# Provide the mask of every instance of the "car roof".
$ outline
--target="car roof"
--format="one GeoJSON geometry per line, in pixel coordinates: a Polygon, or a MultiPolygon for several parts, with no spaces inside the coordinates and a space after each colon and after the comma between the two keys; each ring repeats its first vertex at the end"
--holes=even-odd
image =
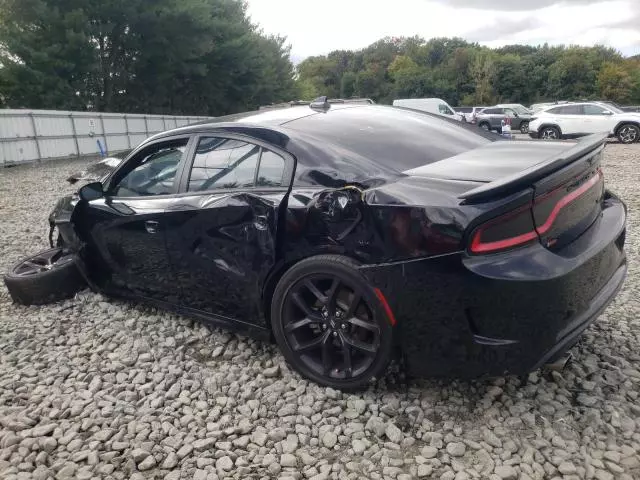
{"type": "Polygon", "coordinates": [[[346,183],[359,183],[371,179],[387,181],[398,177],[405,170],[442,159],[502,138],[458,121],[414,109],[379,105],[336,104],[324,109],[305,106],[230,115],[160,133],[152,137],[148,141],[179,135],[223,132],[228,134],[245,135],[291,153],[297,160],[294,183],[301,185],[334,187],[346,183]]]}

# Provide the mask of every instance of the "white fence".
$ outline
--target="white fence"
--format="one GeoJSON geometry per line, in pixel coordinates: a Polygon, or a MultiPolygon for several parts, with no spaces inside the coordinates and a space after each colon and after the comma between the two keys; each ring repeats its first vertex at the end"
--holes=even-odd
{"type": "Polygon", "coordinates": [[[3,166],[50,159],[101,154],[101,150],[105,152],[112,153],[133,148],[152,134],[203,120],[211,117],[153,115],[39,110],[0,110],[0,159],[3,166]]]}

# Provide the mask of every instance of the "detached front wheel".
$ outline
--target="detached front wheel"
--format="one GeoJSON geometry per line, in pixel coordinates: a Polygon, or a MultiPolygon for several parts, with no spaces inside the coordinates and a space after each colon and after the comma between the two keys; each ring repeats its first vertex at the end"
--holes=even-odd
{"type": "Polygon", "coordinates": [[[285,273],[275,290],[272,305],[272,327],[275,338],[287,362],[302,375],[316,383],[338,389],[351,390],[363,388],[374,378],[384,374],[391,358],[393,327],[375,291],[357,269],[357,264],[348,258],[335,255],[322,255],[303,260],[285,273]]]}
{"type": "Polygon", "coordinates": [[[14,266],[4,277],[5,284],[14,302],[24,305],[36,305],[50,303],[69,298],[86,286],[85,280],[80,273],[72,256],[64,253],[63,248],[52,248],[24,259],[14,266]]]}

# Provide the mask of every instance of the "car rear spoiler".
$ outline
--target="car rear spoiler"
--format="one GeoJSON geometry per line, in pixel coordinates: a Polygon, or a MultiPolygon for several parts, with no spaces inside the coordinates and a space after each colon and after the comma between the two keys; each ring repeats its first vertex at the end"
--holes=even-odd
{"type": "Polygon", "coordinates": [[[539,180],[563,168],[576,160],[596,151],[603,149],[608,137],[606,133],[594,134],[582,138],[571,148],[557,155],[515,174],[509,175],[468,191],[458,196],[459,199],[463,200],[463,204],[471,204],[486,200],[490,198],[514,192],[526,187],[539,180]]]}

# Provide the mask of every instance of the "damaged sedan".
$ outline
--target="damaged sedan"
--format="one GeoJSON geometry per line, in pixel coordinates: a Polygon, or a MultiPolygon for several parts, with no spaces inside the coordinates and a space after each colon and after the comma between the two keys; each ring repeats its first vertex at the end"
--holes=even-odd
{"type": "Polygon", "coordinates": [[[601,164],[606,137],[598,134],[573,142],[512,141],[426,113],[376,105],[331,105],[321,100],[308,106],[234,115],[157,134],[105,169],[73,195],[60,200],[51,215],[51,248],[19,262],[4,278],[13,300],[24,305],[69,298],[86,286],[110,296],[139,300],[277,343],[289,365],[318,384],[344,389],[361,388],[384,373],[391,359],[400,354],[409,373],[417,375],[459,377],[524,373],[561,358],[615,296],[626,276],[625,238],[626,206],[606,188],[601,164]]]}

